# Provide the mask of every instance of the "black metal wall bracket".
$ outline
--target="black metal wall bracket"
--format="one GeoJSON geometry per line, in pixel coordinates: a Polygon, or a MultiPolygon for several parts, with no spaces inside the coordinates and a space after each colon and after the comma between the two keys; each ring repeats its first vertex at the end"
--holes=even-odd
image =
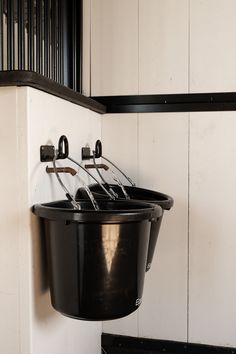
{"type": "Polygon", "coordinates": [[[58,143],[58,149],[56,152],[55,147],[56,146],[50,145],[44,145],[40,146],[40,161],[43,162],[48,162],[53,161],[56,153],[57,155],[57,160],[60,159],[64,159],[68,157],[69,153],[69,145],[67,137],[64,135],[62,135],[59,140],[58,143]]]}
{"type": "MultiPolygon", "coordinates": [[[[93,155],[91,153],[91,148],[87,146],[88,147],[82,147],[82,152],[81,150],[82,156],[82,160],[89,160],[93,158],[93,155]]],[[[97,140],[95,146],[95,158],[100,158],[102,154],[102,144],[100,140],[97,140]]]]}
{"type": "Polygon", "coordinates": [[[55,147],[52,145],[44,145],[40,146],[40,161],[43,162],[48,162],[53,161],[53,159],[55,155],[55,147]]]}

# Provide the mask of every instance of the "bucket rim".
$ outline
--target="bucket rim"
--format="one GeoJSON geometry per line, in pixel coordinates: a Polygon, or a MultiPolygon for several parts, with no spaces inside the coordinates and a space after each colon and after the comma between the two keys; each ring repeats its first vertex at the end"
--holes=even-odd
{"type": "MultiPolygon", "coordinates": [[[[136,201],[144,202],[147,203],[151,203],[159,205],[165,210],[169,210],[173,207],[174,203],[174,199],[170,196],[166,194],[156,191],[139,187],[130,186],[124,185],[125,189],[126,189],[129,195],[129,191],[136,190],[142,193],[146,194],[153,195],[152,199],[147,199],[131,198],[131,200],[136,201]],[[158,197],[164,198],[162,200],[158,200],[158,197]],[[157,196],[155,200],[154,196],[157,196]]],[[[98,191],[92,190],[98,187],[99,189],[99,185],[95,183],[89,185],[89,187],[92,193],[97,195],[98,197],[99,195],[103,198],[108,198],[102,190],[98,191]]],[[[108,184],[114,189],[120,189],[120,187],[116,184],[108,184]]],[[[79,192],[83,190],[83,188],[79,188],[77,191],[76,195],[76,199],[79,200],[78,196],[77,196],[79,192]]],[[[120,198],[117,200],[125,200],[124,198],[120,198]]]]}
{"type": "MultiPolygon", "coordinates": [[[[83,223],[124,223],[128,222],[146,220],[155,221],[161,217],[163,213],[163,211],[161,207],[155,204],[131,200],[127,201],[121,200],[114,201],[101,199],[103,200],[97,200],[98,204],[104,203],[109,204],[121,204],[134,205],[141,207],[139,208],[128,209],[97,210],[91,209],[93,208],[87,210],[83,209],[79,210],[76,209],[65,207],[65,205],[69,206],[70,202],[67,200],[61,200],[47,203],[37,204],[32,207],[32,212],[36,215],[42,218],[52,220],[59,220],[83,223]],[[62,207],[59,206],[61,203],[62,207]]],[[[91,204],[90,200],[82,200],[79,204],[91,204]]]]}

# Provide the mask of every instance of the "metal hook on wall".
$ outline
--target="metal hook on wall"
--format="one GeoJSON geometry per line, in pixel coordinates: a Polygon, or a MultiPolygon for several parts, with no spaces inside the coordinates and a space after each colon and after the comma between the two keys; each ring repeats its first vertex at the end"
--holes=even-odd
{"type": "MultiPolygon", "coordinates": [[[[60,168],[56,167],[55,165],[55,161],[59,159],[66,159],[66,158],[75,164],[87,173],[95,182],[99,184],[104,191],[109,197],[111,199],[115,199],[114,195],[107,191],[105,187],[81,164],[69,156],[69,145],[67,137],[64,135],[62,135],[59,140],[58,143],[58,149],[55,149],[55,146],[51,145],[42,145],[40,148],[40,161],[43,162],[53,162],[54,166],[53,165],[53,170],[56,175],[56,176],[60,178],[58,174],[60,172],[74,173],[72,169],[65,171],[60,171],[60,168]]],[[[99,150],[99,145],[97,148],[97,154],[99,154],[101,150],[99,150]]],[[[50,173],[53,172],[49,170],[46,172],[50,173]]]]}
{"type": "MultiPolygon", "coordinates": [[[[56,159],[64,159],[68,158],[69,154],[69,145],[67,137],[64,135],[62,135],[59,140],[58,143],[58,148],[56,152],[57,152],[56,159]]],[[[51,145],[42,145],[40,148],[40,161],[43,162],[48,162],[53,161],[53,160],[55,156],[55,146],[51,145]]]]}

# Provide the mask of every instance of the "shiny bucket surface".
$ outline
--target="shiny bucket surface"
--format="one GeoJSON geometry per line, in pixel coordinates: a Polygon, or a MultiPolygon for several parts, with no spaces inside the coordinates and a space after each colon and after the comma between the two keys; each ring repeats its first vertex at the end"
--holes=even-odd
{"type": "MultiPolygon", "coordinates": [[[[168,195],[155,191],[137,187],[129,186],[125,186],[125,189],[129,196],[133,200],[137,200],[155,204],[160,206],[164,210],[170,210],[174,203],[173,198],[168,195]]],[[[150,234],[150,239],[149,243],[147,260],[146,271],[150,269],[152,262],[160,229],[163,215],[163,213],[158,219],[152,222],[150,234]]],[[[93,184],[89,186],[89,187],[95,198],[103,198],[107,199],[107,195],[105,194],[103,189],[97,184],[93,184]]],[[[119,198],[124,199],[124,195],[121,189],[118,185],[112,184],[110,185],[119,198]]],[[[76,199],[87,198],[87,196],[84,190],[80,188],[77,192],[76,199]]]]}
{"type": "Polygon", "coordinates": [[[125,316],[136,310],[141,305],[149,239],[151,220],[158,218],[162,213],[162,209],[146,203],[103,201],[98,203],[102,211],[94,211],[89,201],[81,202],[81,210],[73,210],[68,201],[62,201],[34,206],[34,213],[44,219],[48,258],[51,301],[54,308],[65,315],[73,318],[89,320],[106,320],[118,318],[125,316]]]}

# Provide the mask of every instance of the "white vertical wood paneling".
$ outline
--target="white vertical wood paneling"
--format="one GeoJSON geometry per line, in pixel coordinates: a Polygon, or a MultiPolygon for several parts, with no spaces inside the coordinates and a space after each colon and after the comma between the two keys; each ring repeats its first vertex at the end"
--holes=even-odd
{"type": "Polygon", "coordinates": [[[18,184],[16,176],[21,173],[17,168],[17,152],[18,148],[17,139],[17,103],[16,88],[0,88],[0,97],[1,115],[0,120],[1,124],[0,137],[0,143],[1,155],[0,159],[1,171],[1,175],[0,192],[1,196],[0,219],[0,311],[1,315],[0,320],[0,331],[1,335],[0,346],[0,352],[5,354],[20,353],[19,338],[19,296],[18,292],[19,284],[19,217],[18,210],[19,212],[18,184]]]}
{"type": "Polygon", "coordinates": [[[212,0],[202,1],[190,0],[190,86],[191,92],[204,92],[208,91],[212,92],[221,91],[236,91],[236,49],[234,44],[236,29],[235,15],[236,9],[236,4],[235,0],[212,0]]]}
{"type": "Polygon", "coordinates": [[[236,273],[235,248],[236,220],[235,216],[236,194],[235,190],[236,172],[235,166],[236,146],[235,138],[236,122],[236,112],[215,112],[213,113],[191,113],[190,178],[190,309],[189,316],[190,320],[189,337],[190,342],[194,342],[236,347],[236,284],[235,279],[236,273]]]}
{"type": "Polygon", "coordinates": [[[171,195],[175,202],[173,209],[165,212],[162,225],[152,266],[145,279],[145,289],[143,302],[139,314],[139,336],[144,337],[183,341],[187,340],[187,257],[188,223],[188,113],[177,113],[175,114],[140,114],[139,119],[139,185],[171,195]]]}
{"type": "Polygon", "coordinates": [[[0,211],[0,216],[1,220],[0,227],[0,240],[1,244],[0,251],[0,292],[6,293],[16,294],[18,287],[16,272],[18,268],[18,255],[19,249],[18,238],[17,197],[17,180],[13,177],[17,175],[17,152],[16,113],[16,107],[17,103],[16,98],[16,88],[2,89],[1,87],[0,92],[0,105],[2,110],[1,119],[0,118],[2,129],[0,130],[1,154],[1,179],[0,188],[2,203],[0,211]],[[12,177],[12,182],[8,187],[7,182],[12,177]],[[5,272],[7,268],[7,277],[5,272]]]}
{"type": "MultiPolygon", "coordinates": [[[[138,139],[137,114],[108,114],[102,117],[102,131],[103,153],[120,167],[133,179],[137,182],[138,168],[138,161],[137,150],[138,139]]],[[[136,312],[120,320],[109,321],[103,322],[103,332],[124,335],[128,335],[136,337],[138,336],[138,313],[136,312]]]]}
{"type": "Polygon", "coordinates": [[[139,94],[176,93],[188,92],[188,0],[139,0],[139,94]]]}
{"type": "MultiPolygon", "coordinates": [[[[70,155],[80,161],[81,157],[81,147],[87,144],[93,146],[96,140],[101,138],[101,119],[100,115],[89,110],[70,103],[51,95],[32,89],[28,89],[28,106],[29,104],[28,117],[29,160],[28,171],[29,194],[28,207],[38,202],[44,202],[52,200],[64,199],[64,193],[58,184],[54,176],[50,176],[45,173],[45,168],[48,163],[39,163],[39,149],[40,145],[48,143],[57,144],[60,135],[65,134],[68,138],[70,146],[70,155]]],[[[36,217],[32,216],[31,221],[31,254],[30,265],[32,269],[32,286],[30,289],[30,295],[32,303],[31,316],[32,353],[37,354],[45,353],[52,354],[72,354],[76,353],[85,354],[99,354],[101,350],[100,346],[101,322],[95,322],[77,321],[65,317],[54,310],[51,305],[49,293],[43,271],[45,267],[41,240],[39,236],[36,217]]],[[[63,176],[63,180],[73,194],[77,187],[78,189],[79,184],[77,179],[70,176],[63,176]]],[[[68,162],[58,162],[58,165],[68,165],[68,162]]]]}
{"type": "MultiPolygon", "coordinates": [[[[1,336],[0,349],[1,353],[8,354],[20,354],[20,344],[19,339],[20,341],[19,328],[19,303],[18,294],[14,294],[5,292],[0,292],[0,307],[1,317],[0,326],[1,336]]],[[[12,256],[8,253],[10,259],[12,256]]],[[[4,273],[7,273],[6,268],[4,273]]],[[[2,242],[1,245],[2,247],[2,242]]],[[[15,282],[16,284],[16,279],[15,282]]]]}
{"type": "MultiPolygon", "coordinates": [[[[158,188],[161,180],[161,190],[170,194],[174,193],[178,196],[177,209],[174,214],[166,213],[163,223],[163,238],[159,240],[160,257],[154,260],[153,269],[147,274],[144,301],[139,312],[118,321],[104,322],[103,327],[104,332],[123,334],[134,336],[142,336],[181,340],[185,340],[187,335],[187,208],[187,114],[167,115],[141,115],[137,122],[137,115],[127,114],[103,115],[102,122],[102,138],[105,154],[109,156],[129,174],[138,183],[139,176],[144,187],[158,188]],[[147,168],[150,161],[154,161],[155,173],[147,168]],[[173,266],[172,262],[176,262],[177,266],[173,266]],[[166,160],[166,153],[170,154],[166,160]],[[173,159],[178,165],[173,164],[173,159]],[[162,166],[161,171],[157,166],[162,166]],[[167,140],[165,134],[169,134],[167,140]],[[174,179],[177,174],[178,180],[174,179]],[[150,151],[154,149],[154,154],[150,151]]],[[[138,5],[132,1],[127,1],[125,6],[129,7],[130,11],[124,11],[124,2],[93,1],[92,14],[93,21],[92,40],[92,51],[94,63],[92,63],[92,95],[133,94],[144,93],[185,92],[188,88],[188,31],[188,2],[154,1],[145,2],[140,0],[138,5]],[[121,66],[111,66],[116,60],[111,59],[111,55],[116,56],[128,56],[130,61],[125,69],[121,66]],[[121,23],[129,23],[129,28],[126,34],[126,42],[116,35],[122,35],[121,23]],[[133,46],[127,51],[126,45],[128,40],[132,40],[134,46],[139,39],[139,57],[133,46]],[[136,73],[135,81],[130,79],[130,73],[136,73]],[[134,18],[140,22],[138,32],[134,18]],[[101,60],[109,60],[109,64],[105,61],[101,67],[101,60]],[[122,22],[119,16],[121,10],[123,14],[122,22]],[[125,85],[129,81],[129,90],[125,85]],[[140,74],[138,75],[138,61],[140,74]],[[103,67],[106,71],[104,77],[103,67]],[[99,37],[99,41],[94,40],[99,37]]]]}
{"type": "MultiPolygon", "coordinates": [[[[56,144],[61,134],[67,134],[70,141],[71,154],[80,161],[81,147],[87,143],[94,144],[95,140],[101,137],[101,126],[100,115],[78,106],[37,90],[26,88],[0,88],[0,102],[2,110],[1,126],[5,128],[0,131],[1,159],[1,180],[0,189],[2,201],[2,207],[0,211],[0,308],[1,315],[0,322],[0,352],[6,354],[35,354],[39,353],[52,354],[74,354],[75,352],[83,354],[100,354],[101,322],[95,322],[75,321],[57,313],[51,306],[45,264],[45,256],[36,219],[31,212],[31,207],[34,203],[59,199],[65,197],[58,188],[56,180],[45,173],[46,164],[40,163],[39,158],[39,148],[41,144],[52,143],[56,144]]],[[[78,181],[67,179],[68,186],[73,192],[78,186],[78,181]]]]}
{"type": "MultiPolygon", "coordinates": [[[[137,182],[138,168],[138,118],[137,114],[107,114],[102,117],[102,132],[103,152],[104,156],[109,158],[118,166],[120,166],[123,171],[127,173],[128,176],[137,182]]],[[[125,184],[128,181],[124,180],[125,184]]]]}
{"type": "Polygon", "coordinates": [[[17,194],[18,206],[19,254],[19,286],[18,290],[19,294],[19,330],[20,342],[19,340],[20,353],[31,354],[31,324],[30,319],[31,315],[32,303],[29,289],[31,286],[31,268],[29,267],[31,254],[31,237],[29,227],[31,213],[28,208],[28,199],[29,195],[28,176],[28,134],[27,118],[28,110],[28,101],[27,88],[21,87],[16,90],[17,107],[16,112],[16,127],[17,131],[16,135],[17,149],[17,194]]]}
{"type": "Polygon", "coordinates": [[[92,72],[92,95],[123,95],[128,94],[130,95],[138,93],[138,0],[92,0],[92,32],[91,36],[92,50],[91,54],[92,60],[91,66],[92,72]]]}
{"type": "MultiPolygon", "coordinates": [[[[233,192],[236,178],[234,166],[234,157],[236,153],[236,145],[234,141],[234,131],[236,127],[236,115],[231,112],[225,113],[191,113],[190,138],[188,134],[188,114],[141,114],[135,125],[131,115],[111,115],[103,117],[102,126],[102,136],[106,153],[128,171],[141,186],[162,191],[173,196],[176,201],[173,209],[165,214],[152,267],[146,276],[143,303],[138,313],[125,319],[104,323],[104,331],[113,333],[175,340],[179,340],[216,345],[236,346],[235,320],[236,316],[235,308],[236,289],[234,279],[236,271],[234,257],[235,234],[234,209],[236,198],[233,192]],[[133,166],[132,153],[136,153],[137,163],[133,166]],[[122,151],[116,146],[119,141],[122,145],[122,151]],[[188,245],[188,222],[190,242],[188,245]],[[188,268],[188,246],[190,251],[188,268]],[[135,139],[135,149],[131,139],[135,139]],[[191,216],[188,220],[188,207],[191,216]]],[[[139,38],[138,61],[132,57],[138,48],[131,47],[130,61],[125,68],[116,64],[116,59],[111,58],[111,53],[118,58],[118,51],[129,52],[117,35],[120,31],[119,18],[112,12],[113,0],[104,10],[105,1],[93,1],[95,23],[93,32],[94,38],[102,38],[99,44],[93,42],[94,53],[93,76],[92,84],[95,93],[100,95],[131,94],[170,93],[187,92],[189,83],[191,92],[222,91],[235,91],[236,73],[235,65],[236,51],[233,45],[236,28],[235,16],[236,4],[233,0],[181,1],[139,0],[138,10],[139,26],[138,33],[134,34],[135,21],[132,12],[123,12],[125,24],[130,22],[127,38],[139,38]],[[131,72],[139,73],[137,82],[130,80],[131,72]],[[114,32],[106,33],[108,28],[112,29],[116,26],[115,41],[111,39],[114,32]],[[108,62],[101,63],[105,56],[108,62]],[[109,25],[106,21],[113,21],[113,25],[109,25]],[[108,76],[104,78],[104,67],[108,76]],[[108,12],[113,16],[107,17],[108,12]],[[112,52],[107,54],[108,48],[112,52]]],[[[124,2],[116,5],[123,10],[124,2]]],[[[131,6],[132,1],[127,1],[125,6],[131,6]]]]}

